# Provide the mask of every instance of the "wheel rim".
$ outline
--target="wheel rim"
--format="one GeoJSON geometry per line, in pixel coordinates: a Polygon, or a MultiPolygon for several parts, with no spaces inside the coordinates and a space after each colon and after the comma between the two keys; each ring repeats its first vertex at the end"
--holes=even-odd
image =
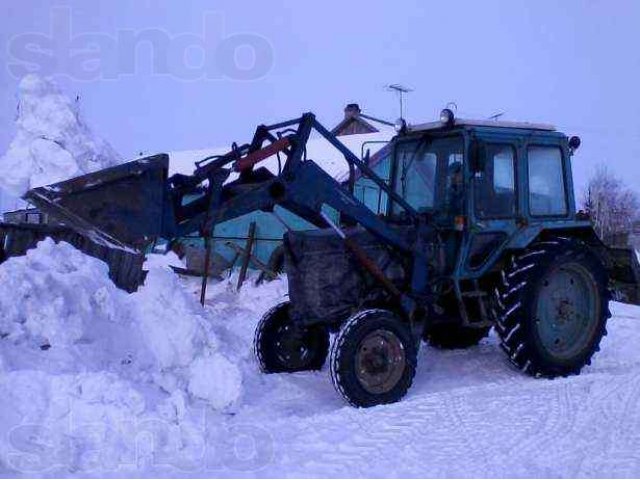
{"type": "Polygon", "coordinates": [[[305,367],[312,359],[317,349],[317,338],[307,329],[294,328],[292,325],[286,324],[277,329],[275,339],[275,352],[278,359],[282,364],[292,369],[300,369],[305,367]]]}
{"type": "Polygon", "coordinates": [[[598,288],[596,282],[590,272],[582,265],[571,263],[559,267],[553,270],[542,279],[536,307],[536,325],[541,342],[546,351],[560,359],[569,359],[580,353],[590,341],[596,328],[600,314],[600,306],[598,300],[598,288]]]}
{"type": "Polygon", "coordinates": [[[392,331],[378,329],[365,336],[358,347],[355,364],[357,378],[364,389],[373,394],[381,394],[391,391],[402,377],[405,369],[406,359],[404,347],[400,339],[392,331]]]}

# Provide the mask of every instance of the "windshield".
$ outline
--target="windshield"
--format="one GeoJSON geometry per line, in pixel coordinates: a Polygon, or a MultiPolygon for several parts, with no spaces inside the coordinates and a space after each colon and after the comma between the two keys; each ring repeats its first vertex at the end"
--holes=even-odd
{"type": "MultiPolygon", "coordinates": [[[[463,145],[462,138],[431,139],[427,138],[399,144],[396,148],[396,167],[394,179],[394,190],[401,196],[414,208],[419,212],[425,212],[431,210],[440,205],[459,210],[462,190],[463,176],[463,145]]],[[[392,213],[401,213],[403,208],[395,203],[392,208],[392,213]]]]}

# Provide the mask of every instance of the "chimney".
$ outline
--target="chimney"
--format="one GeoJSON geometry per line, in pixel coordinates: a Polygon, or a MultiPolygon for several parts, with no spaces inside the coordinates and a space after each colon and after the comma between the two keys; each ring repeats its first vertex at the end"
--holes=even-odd
{"type": "Polygon", "coordinates": [[[355,117],[357,117],[361,112],[359,105],[356,103],[351,103],[346,106],[344,110],[345,118],[345,119],[349,119],[355,117]]]}

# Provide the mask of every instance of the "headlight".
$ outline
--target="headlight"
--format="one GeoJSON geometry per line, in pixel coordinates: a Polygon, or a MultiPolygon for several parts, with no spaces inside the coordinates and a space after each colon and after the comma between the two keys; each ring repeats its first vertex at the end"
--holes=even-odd
{"type": "Polygon", "coordinates": [[[581,139],[577,136],[571,136],[568,141],[568,145],[571,151],[575,151],[576,150],[580,147],[581,143],[581,139]]]}
{"type": "Polygon", "coordinates": [[[406,121],[402,118],[400,118],[395,121],[394,126],[396,132],[399,133],[403,132],[406,128],[407,126],[406,121]]]}
{"type": "Polygon", "coordinates": [[[449,127],[453,125],[455,121],[455,117],[453,111],[447,108],[446,108],[441,111],[440,116],[440,120],[444,125],[449,127]]]}

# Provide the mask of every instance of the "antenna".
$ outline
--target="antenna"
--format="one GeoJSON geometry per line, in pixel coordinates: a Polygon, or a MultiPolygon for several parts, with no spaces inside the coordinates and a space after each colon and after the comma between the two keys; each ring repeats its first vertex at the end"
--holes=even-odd
{"type": "Polygon", "coordinates": [[[399,84],[390,84],[385,87],[389,91],[396,92],[398,96],[399,100],[400,108],[400,118],[404,118],[404,99],[403,95],[413,91],[413,89],[403,86],[399,84]]]}
{"type": "Polygon", "coordinates": [[[498,121],[498,119],[504,115],[505,115],[506,112],[504,111],[500,111],[498,112],[493,114],[488,117],[489,120],[498,121]]]}

